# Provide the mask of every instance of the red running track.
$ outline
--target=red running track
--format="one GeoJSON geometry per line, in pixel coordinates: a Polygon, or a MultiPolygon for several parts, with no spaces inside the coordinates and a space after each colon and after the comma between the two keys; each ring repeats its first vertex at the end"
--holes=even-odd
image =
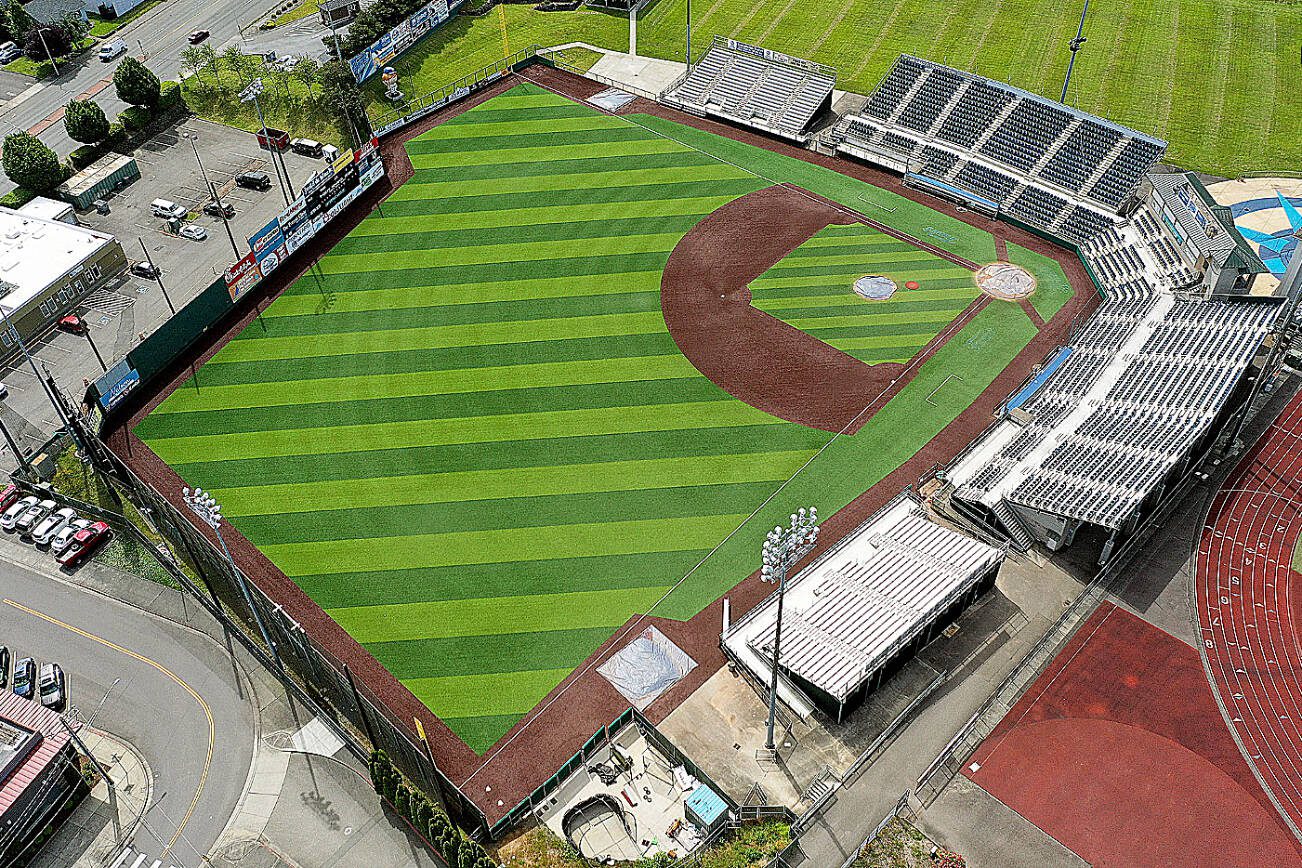
{"type": "Polygon", "coordinates": [[[1302,838],[1302,634],[1302,576],[1292,569],[1291,561],[1302,523],[1302,393],[1290,403],[1241,463],[1211,504],[1200,543],[1196,583],[1204,664],[1223,714],[1245,758],[1296,837],[1302,838]]]}

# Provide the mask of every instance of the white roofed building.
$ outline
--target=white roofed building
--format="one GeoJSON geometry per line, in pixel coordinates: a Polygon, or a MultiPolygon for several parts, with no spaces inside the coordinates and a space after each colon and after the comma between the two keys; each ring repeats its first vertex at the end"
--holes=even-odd
{"type": "MultiPolygon", "coordinates": [[[[0,308],[24,340],[39,335],[65,315],[85,296],[123,273],[127,267],[126,253],[113,235],[79,226],[0,207],[0,308]]],[[[0,356],[6,357],[18,350],[8,329],[0,329],[0,356]]]]}
{"type": "MultiPolygon", "coordinates": [[[[861,702],[905,656],[928,643],[966,607],[993,584],[1006,552],[930,521],[915,497],[905,491],[814,563],[787,581],[780,648],[781,685],[779,693],[787,704],[805,717],[817,706],[839,720],[861,702]]],[[[776,593],[728,628],[723,638],[726,649],[764,684],[770,681],[777,608],[776,593]]]]}

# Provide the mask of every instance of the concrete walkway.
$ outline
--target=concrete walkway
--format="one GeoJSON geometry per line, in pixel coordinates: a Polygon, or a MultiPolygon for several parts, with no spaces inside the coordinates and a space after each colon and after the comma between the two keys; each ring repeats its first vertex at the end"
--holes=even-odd
{"type": "Polygon", "coordinates": [[[99,868],[128,839],[143,816],[153,791],[153,777],[148,765],[132,746],[122,740],[83,726],[78,734],[89,752],[106,770],[115,788],[111,792],[107,781],[101,780],[64,823],[31,864],[31,868],[99,868]]]}
{"type": "Polygon", "coordinates": [[[686,71],[686,63],[664,60],[608,50],[581,41],[555,46],[550,50],[559,51],[569,48],[583,48],[603,54],[588,71],[594,76],[639,91],[657,95],[686,71]]]}

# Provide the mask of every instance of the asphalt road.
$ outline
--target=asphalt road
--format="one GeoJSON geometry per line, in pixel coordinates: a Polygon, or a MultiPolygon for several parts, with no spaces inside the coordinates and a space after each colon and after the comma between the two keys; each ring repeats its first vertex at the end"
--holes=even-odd
{"type": "Polygon", "coordinates": [[[181,868],[197,868],[228,821],[244,789],[252,757],[254,716],[227,649],[209,638],[110,599],[0,560],[0,640],[17,656],[61,663],[68,677],[70,703],[84,720],[135,745],[154,772],[154,793],[143,823],[135,835],[135,849],[181,868]]]}
{"type": "MultiPolygon", "coordinates": [[[[132,56],[144,56],[146,64],[162,80],[179,78],[180,55],[188,45],[186,36],[197,28],[211,31],[210,41],[216,47],[239,36],[239,28],[272,6],[271,0],[166,0],[114,35],[126,39],[132,56]]],[[[71,100],[92,89],[102,80],[111,76],[116,63],[100,63],[93,50],[61,67],[61,76],[41,81],[39,89],[12,105],[0,109],[0,135],[31,128],[71,100]]],[[[61,155],[67,155],[77,144],[68,137],[60,120],[38,136],[61,155]]],[[[116,96],[111,84],[94,97],[111,120],[126,107],[116,96]]],[[[0,195],[13,189],[13,183],[0,174],[0,195]]]]}

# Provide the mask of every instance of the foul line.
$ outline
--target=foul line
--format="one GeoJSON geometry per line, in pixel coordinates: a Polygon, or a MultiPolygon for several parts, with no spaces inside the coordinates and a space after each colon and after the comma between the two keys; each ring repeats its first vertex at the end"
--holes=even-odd
{"type": "Polygon", "coordinates": [[[165,858],[182,834],[183,830],[195,812],[211,767],[215,745],[215,725],[211,709],[202,696],[182,679],[162,664],[110,641],[5,597],[2,602],[7,605],[126,655],[155,669],[169,678],[195,699],[205,714],[208,727],[208,741],[207,752],[198,786],[189,807],[167,845],[160,855],[165,858]]]}

